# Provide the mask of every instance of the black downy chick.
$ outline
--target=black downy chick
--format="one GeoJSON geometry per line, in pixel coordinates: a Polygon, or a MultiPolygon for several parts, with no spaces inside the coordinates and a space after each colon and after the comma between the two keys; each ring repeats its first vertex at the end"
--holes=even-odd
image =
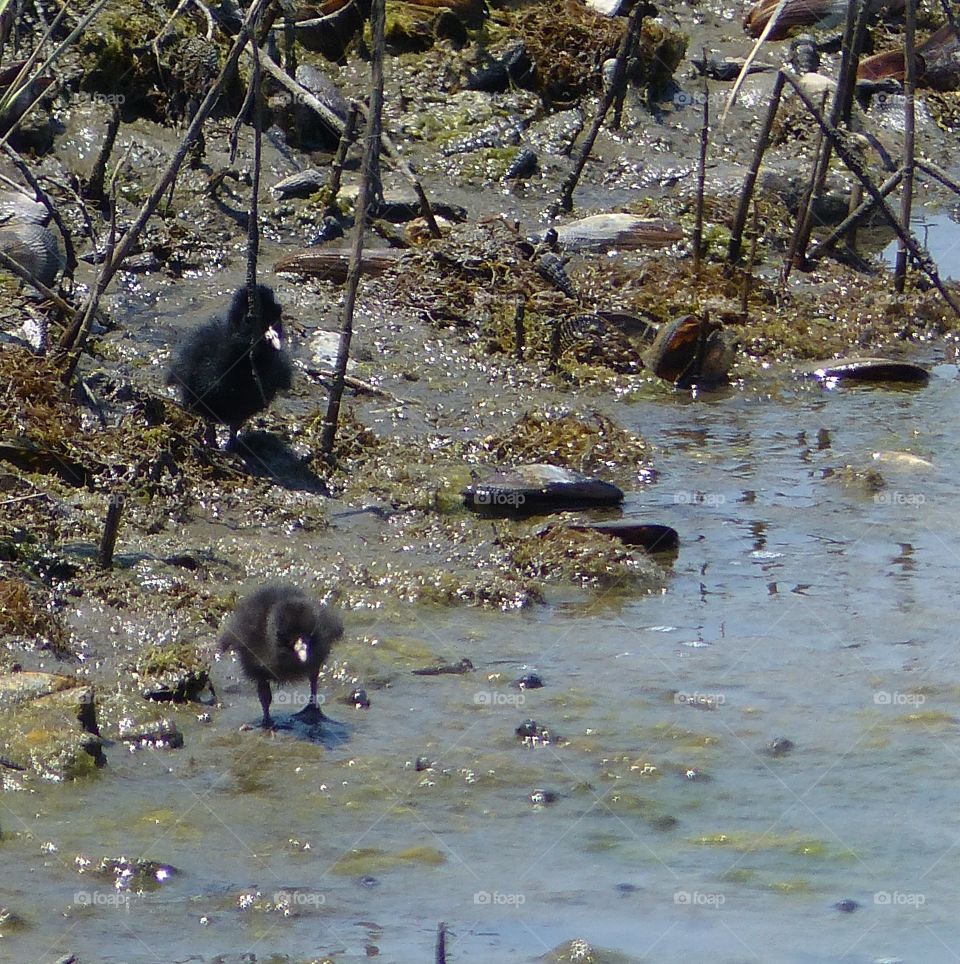
{"type": "MultiPolygon", "coordinates": [[[[250,417],[266,408],[278,392],[291,388],[292,368],[289,356],[284,348],[281,309],[270,287],[260,284],[256,288],[259,311],[258,321],[249,316],[246,287],[241,287],[234,293],[226,319],[216,317],[195,330],[180,347],[168,371],[166,384],[178,388],[184,408],[199,415],[209,422],[225,423],[230,429],[229,449],[234,446],[239,428],[250,417]]],[[[215,444],[215,431],[208,434],[215,444]]]]}
{"type": "Polygon", "coordinates": [[[310,704],[295,716],[307,723],[316,723],[326,718],[317,704],[318,675],[332,645],[343,633],[342,621],[335,612],[311,598],[298,588],[287,584],[273,584],[258,589],[240,601],[225,626],[218,644],[219,652],[231,649],[238,655],[244,675],[257,683],[257,692],[263,711],[263,728],[273,728],[270,710],[272,699],[271,683],[283,683],[305,678],[310,680],[310,704]]]}

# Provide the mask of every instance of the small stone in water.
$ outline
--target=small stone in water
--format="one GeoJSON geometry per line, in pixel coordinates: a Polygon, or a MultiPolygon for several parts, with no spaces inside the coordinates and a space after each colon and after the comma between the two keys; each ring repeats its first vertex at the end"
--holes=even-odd
{"type": "Polygon", "coordinates": [[[417,758],[415,766],[415,771],[420,772],[432,769],[432,764],[428,757],[422,756],[417,758]]]}
{"type": "Polygon", "coordinates": [[[528,673],[515,681],[513,685],[520,690],[542,688],[544,684],[540,676],[535,673],[528,673]]]}
{"type": "Polygon", "coordinates": [[[529,798],[532,805],[541,807],[553,804],[558,798],[556,793],[548,790],[536,789],[530,794],[529,798]]]}
{"type": "Polygon", "coordinates": [[[371,888],[379,886],[380,881],[375,877],[370,875],[366,875],[359,878],[360,885],[366,887],[371,888]]]}
{"type": "Polygon", "coordinates": [[[859,903],[852,899],[844,899],[834,904],[835,909],[844,913],[852,913],[860,907],[859,903]]]}
{"type": "Polygon", "coordinates": [[[781,737],[777,737],[771,741],[768,747],[769,753],[774,756],[784,756],[795,748],[795,744],[787,738],[781,737]]]}
{"type": "Polygon", "coordinates": [[[353,704],[355,708],[361,708],[366,709],[370,707],[371,703],[365,690],[365,689],[360,688],[353,691],[349,697],[349,701],[353,704]]]}

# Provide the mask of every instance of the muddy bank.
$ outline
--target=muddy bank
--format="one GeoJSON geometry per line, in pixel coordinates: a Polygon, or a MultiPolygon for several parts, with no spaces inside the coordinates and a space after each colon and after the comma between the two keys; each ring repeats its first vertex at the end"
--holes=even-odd
{"type": "MultiPolygon", "coordinates": [[[[67,322],[5,276],[0,376],[0,666],[5,693],[44,675],[53,692],[1,708],[0,775],[14,797],[34,793],[51,815],[33,830],[20,810],[5,843],[26,863],[42,857],[46,911],[0,900],[2,932],[61,943],[46,912],[97,921],[107,896],[156,922],[152,940],[176,931],[173,913],[150,894],[200,899],[177,950],[211,958],[228,944],[224,923],[255,943],[282,922],[292,959],[307,959],[304,925],[323,927],[332,953],[387,943],[398,960],[432,946],[436,919],[483,920],[475,908],[516,910],[515,857],[534,825],[538,854],[562,833],[550,820],[584,821],[587,830],[547,874],[525,883],[547,959],[590,959],[563,920],[595,887],[577,879],[581,854],[614,856],[601,872],[603,899],[631,901],[630,867],[652,848],[695,865],[694,851],[763,854],[740,877],[713,857],[717,879],[774,893],[842,899],[849,849],[807,826],[765,835],[754,814],[738,813],[749,829],[737,836],[724,824],[710,779],[731,795],[748,765],[731,757],[739,740],[760,751],[780,737],[775,699],[757,721],[741,703],[733,737],[717,720],[724,704],[677,700],[683,682],[673,665],[645,690],[647,664],[623,680],[613,661],[628,658],[636,634],[655,640],[658,622],[637,613],[697,584],[684,605],[707,605],[690,557],[645,553],[588,523],[640,518],[676,527],[682,551],[702,535],[694,511],[717,506],[718,492],[748,516],[766,452],[759,439],[793,437],[795,407],[813,390],[791,374],[800,361],[863,352],[909,357],[950,340],[957,323],[938,295],[913,281],[896,296],[885,273],[829,263],[778,281],[795,206],[815,143],[790,104],[777,128],[749,237],[758,235],[751,278],[723,263],[744,167],[771,87],[769,75],[753,75],[725,127],[713,127],[707,180],[705,251],[699,272],[693,268],[694,172],[702,85],[680,48],[742,57],[750,42],[723,11],[665,7],[645,36],[665,70],[641,72],[627,95],[621,131],[603,130],[568,217],[547,218],[572,161],[566,149],[593,113],[602,88],[599,67],[620,36],[583,13],[551,24],[551,8],[505,11],[494,7],[482,25],[398,11],[387,63],[387,127],[449,214],[444,238],[428,241],[421,225],[378,223],[380,235],[404,239],[404,253],[380,274],[361,282],[351,373],[358,386],[350,396],[332,466],[319,454],[341,285],[271,268],[279,261],[315,249],[331,218],[350,230],[351,195],[277,198],[273,184],[310,166],[325,172],[333,144],[273,89],[261,192],[261,279],[273,284],[285,312],[295,387],[245,427],[237,453],[206,443],[202,421],[183,411],[163,382],[174,346],[243,283],[251,145],[245,126],[236,163],[229,160],[230,112],[240,105],[234,89],[205,131],[204,152],[182,174],[107,298],[76,379],[64,387],[50,355],[39,354],[45,324],[54,343],[67,322]],[[257,719],[256,693],[213,653],[214,637],[243,591],[280,576],[339,606],[348,628],[320,681],[328,715],[335,719],[320,735],[283,727],[274,738],[239,727],[257,719]],[[561,513],[550,518],[488,518],[465,507],[462,492],[488,471],[547,462],[616,484],[627,507],[561,513]],[[654,326],[707,311],[735,344],[730,386],[682,393],[643,365],[654,326]],[[547,228],[612,210],[672,223],[683,239],[634,249],[557,250],[565,283],[541,269],[547,228]],[[497,58],[521,35],[541,73],[500,92],[465,89],[490,50],[497,58]],[[117,547],[109,570],[97,566],[109,500],[124,497],[117,547]],[[484,870],[455,883],[456,897],[435,898],[465,839],[471,866],[484,870]],[[535,694],[512,684],[548,660],[554,673],[535,694]],[[503,179],[522,150],[535,151],[538,165],[527,177],[503,179]],[[774,403],[783,415],[751,430],[749,414],[774,403]],[[569,34],[587,39],[577,61],[555,47],[569,34]],[[68,807],[91,815],[92,831],[69,829],[68,807]],[[543,640],[587,640],[557,658],[543,640]],[[370,910],[364,939],[341,935],[370,910]],[[209,840],[218,848],[214,871],[202,866],[209,840]],[[521,359],[517,344],[517,303],[523,304],[521,359]],[[464,673],[415,673],[471,663],[464,673]],[[413,886],[419,910],[411,915],[404,890],[413,886]],[[581,322],[615,313],[634,321],[581,322]]],[[[160,51],[159,77],[136,37],[157,35],[159,18],[127,32],[119,3],[77,49],[77,73],[51,102],[52,148],[29,160],[62,207],[80,255],[73,302],[94,282],[108,222],[89,201],[85,210],[60,185],[89,179],[113,106],[124,95],[114,160],[127,156],[117,180],[119,226],[127,225],[167,161],[190,105],[225,51],[220,27],[210,47],[202,16],[178,17],[160,51]]],[[[330,76],[345,97],[363,97],[370,68],[357,41],[336,65],[301,45],[296,58],[330,76]]],[[[921,140],[951,171],[957,165],[943,110],[922,118],[921,140]]],[[[659,608],[663,630],[690,636],[672,649],[694,654],[723,637],[659,608]]],[[[754,525],[748,566],[776,566],[766,553],[765,520],[746,522],[734,510],[712,538],[754,525]]],[[[953,712],[947,690],[937,716],[883,725],[893,745],[910,726],[950,730],[953,712]]],[[[590,943],[638,951],[608,911],[590,943]]],[[[901,136],[886,105],[865,112],[894,152],[901,136]]],[[[501,943],[490,954],[518,954],[517,924],[491,914],[501,943]]],[[[281,716],[300,708],[304,686],[277,695],[281,716]]],[[[400,174],[384,168],[387,196],[410,196],[400,174]]],[[[805,734],[821,766],[830,759],[825,734],[805,734]]],[[[889,240],[882,230],[862,237],[867,256],[889,240]]],[[[837,452],[822,469],[841,476],[847,462],[837,452]]],[[[727,87],[711,79],[707,96],[718,107],[727,87]]],[[[790,664],[798,687],[810,664],[790,664]]],[[[864,479],[862,451],[848,475],[864,479]]],[[[849,188],[848,178],[831,177],[836,194],[849,188]]],[[[837,55],[826,54],[824,73],[836,72],[837,55]]]]}

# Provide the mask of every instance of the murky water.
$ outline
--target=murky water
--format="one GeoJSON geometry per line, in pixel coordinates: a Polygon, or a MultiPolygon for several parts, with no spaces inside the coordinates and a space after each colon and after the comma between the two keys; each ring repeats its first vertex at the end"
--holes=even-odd
{"type": "Polygon", "coordinates": [[[956,777],[960,729],[960,689],[952,587],[960,539],[954,503],[959,461],[950,415],[960,402],[957,368],[942,363],[922,390],[837,389],[781,380],[693,400],[683,395],[613,408],[621,422],[657,442],[658,484],[629,498],[626,513],[676,527],[683,542],[662,597],[552,595],[548,605],[515,614],[414,607],[351,616],[345,648],[373,638],[422,666],[424,653],[474,661],[476,674],[424,678],[400,671],[371,690],[372,708],[326,707],[339,723],[323,746],[287,733],[238,732],[258,715],[255,694],[227,661],[215,676],[224,705],[207,724],[181,710],[186,746],[179,751],[128,753],[115,746],[99,781],[2,798],[0,904],[15,908],[32,925],[3,939],[0,960],[49,962],[70,951],[89,961],[173,961],[233,955],[431,960],[437,921],[448,922],[450,961],[528,960],[573,937],[647,961],[953,960],[959,954],[956,777]],[[144,856],[174,865],[180,874],[153,894],[128,895],[77,872],[76,854],[144,856]],[[527,717],[549,728],[556,743],[523,748],[513,731],[527,717]],[[904,451],[931,461],[934,468],[874,462],[874,451],[904,451]],[[888,484],[875,494],[842,470],[878,467],[888,484]],[[528,668],[541,673],[546,687],[521,693],[507,685],[528,668]],[[794,742],[782,756],[766,751],[776,737],[794,742]],[[851,914],[834,909],[845,898],[861,905],[851,914]],[[557,796],[541,806],[530,801],[537,790],[557,796]]]}

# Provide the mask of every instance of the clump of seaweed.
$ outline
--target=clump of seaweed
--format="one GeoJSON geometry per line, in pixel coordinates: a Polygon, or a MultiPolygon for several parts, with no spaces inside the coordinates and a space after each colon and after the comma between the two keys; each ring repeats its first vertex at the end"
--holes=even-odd
{"type": "Polygon", "coordinates": [[[568,529],[561,526],[551,526],[546,532],[519,537],[501,536],[500,543],[509,550],[512,562],[523,576],[548,582],[569,581],[596,588],[639,588],[651,592],[662,589],[666,580],[664,571],[641,552],[632,550],[615,538],[602,533],[568,529]]]}
{"type": "Polygon", "coordinates": [[[209,683],[209,660],[205,659],[197,647],[188,643],[150,645],[140,654],[135,671],[140,678],[143,695],[153,700],[180,702],[196,699],[209,683]]]}
{"type": "Polygon", "coordinates": [[[563,410],[527,412],[507,431],[487,437],[481,444],[499,463],[512,464],[547,462],[587,474],[619,469],[629,469],[632,474],[643,477],[649,456],[648,446],[642,439],[623,428],[612,419],[598,412],[585,416],[563,410]]]}
{"type": "Polygon", "coordinates": [[[72,438],[79,428],[79,421],[57,371],[46,361],[17,346],[5,346],[0,358],[0,435],[11,437],[27,436],[47,440],[72,438]]]}
{"type": "MultiPolygon", "coordinates": [[[[625,20],[602,16],[584,5],[566,0],[548,0],[548,2],[527,5],[513,14],[513,26],[522,38],[536,67],[537,89],[550,102],[570,102],[601,88],[601,64],[616,53],[625,25],[625,20]]],[[[667,82],[685,55],[687,38],[647,19],[643,24],[635,55],[634,81],[655,88],[667,82]]]]}
{"type": "Polygon", "coordinates": [[[72,655],[68,646],[67,633],[59,617],[36,600],[25,582],[15,578],[0,579],[0,635],[11,636],[28,644],[33,648],[51,650],[59,659],[72,655]]]}

